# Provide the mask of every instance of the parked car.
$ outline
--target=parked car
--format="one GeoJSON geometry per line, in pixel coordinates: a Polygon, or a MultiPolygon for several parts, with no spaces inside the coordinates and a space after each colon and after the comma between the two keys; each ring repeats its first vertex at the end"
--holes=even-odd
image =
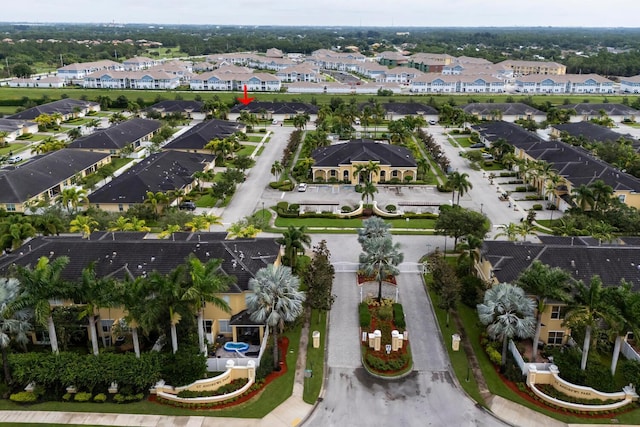
{"type": "Polygon", "coordinates": [[[486,147],[484,143],[480,142],[476,143],[475,143],[471,145],[470,144],[470,148],[484,148],[486,147]]]}
{"type": "Polygon", "coordinates": [[[274,125],[278,124],[278,120],[274,119],[272,121],[273,126],[274,125]]]}
{"type": "Polygon", "coordinates": [[[301,192],[305,192],[307,189],[307,184],[305,183],[299,183],[298,187],[298,191],[301,192]]]}
{"type": "Polygon", "coordinates": [[[8,159],[8,163],[15,164],[20,162],[24,159],[20,156],[13,156],[8,159]]]}
{"type": "Polygon", "coordinates": [[[491,154],[484,152],[482,154],[482,158],[486,160],[493,160],[493,156],[491,154]]]}
{"type": "Polygon", "coordinates": [[[429,120],[429,125],[435,125],[437,124],[437,120],[429,120]]]}
{"type": "Polygon", "coordinates": [[[179,209],[182,210],[194,211],[196,208],[196,204],[192,201],[184,201],[179,205],[179,209]]]}

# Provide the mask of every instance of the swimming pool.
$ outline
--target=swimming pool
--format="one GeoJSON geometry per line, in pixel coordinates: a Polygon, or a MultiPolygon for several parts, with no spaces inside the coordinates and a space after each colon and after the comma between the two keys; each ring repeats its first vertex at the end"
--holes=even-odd
{"type": "Polygon", "coordinates": [[[223,347],[225,351],[233,352],[238,351],[242,353],[246,352],[249,348],[249,344],[248,343],[240,342],[226,342],[223,347]]]}

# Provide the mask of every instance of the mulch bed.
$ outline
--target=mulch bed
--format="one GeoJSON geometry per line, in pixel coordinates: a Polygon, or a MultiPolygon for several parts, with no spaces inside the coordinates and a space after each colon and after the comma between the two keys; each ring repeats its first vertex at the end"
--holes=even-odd
{"type": "MultiPolygon", "coordinates": [[[[289,340],[287,336],[279,338],[278,342],[280,361],[280,370],[271,372],[264,380],[261,387],[246,394],[236,399],[235,401],[226,403],[220,403],[210,408],[189,409],[189,410],[200,411],[214,411],[226,409],[245,403],[258,395],[264,391],[265,387],[273,381],[283,375],[288,371],[288,367],[286,363],[286,357],[289,344],[289,340]]],[[[157,395],[150,395],[148,400],[160,404],[164,404],[172,406],[171,403],[157,402],[157,395]]]]}
{"type": "Polygon", "coordinates": [[[557,414],[579,418],[596,419],[609,419],[614,418],[618,415],[626,413],[637,409],[637,405],[633,404],[629,404],[628,409],[606,414],[576,413],[552,407],[538,400],[528,393],[520,391],[516,383],[505,378],[499,371],[499,367],[494,367],[496,372],[503,382],[513,392],[522,398],[535,405],[538,407],[557,414]]]}
{"type": "MultiPolygon", "coordinates": [[[[366,276],[359,274],[358,275],[357,279],[358,281],[358,285],[360,285],[364,283],[373,282],[378,283],[378,280],[374,277],[366,276]]],[[[383,279],[383,283],[394,285],[397,285],[396,278],[395,276],[391,276],[384,280],[383,279]]]]}

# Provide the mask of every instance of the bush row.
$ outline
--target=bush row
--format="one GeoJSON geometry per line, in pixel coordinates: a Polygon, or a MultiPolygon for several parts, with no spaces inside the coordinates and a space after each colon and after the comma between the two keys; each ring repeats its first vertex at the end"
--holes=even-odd
{"type": "Polygon", "coordinates": [[[207,397],[218,396],[228,394],[240,389],[245,386],[248,382],[248,378],[238,378],[225,385],[221,386],[215,390],[197,390],[199,391],[183,390],[176,395],[181,398],[188,398],[207,397]]]}
{"type": "Polygon", "coordinates": [[[365,357],[365,361],[369,367],[375,371],[382,372],[398,371],[406,367],[410,360],[411,359],[409,354],[404,354],[399,352],[390,354],[391,355],[385,356],[389,359],[383,359],[370,352],[368,352],[365,357]]]}
{"type": "Polygon", "coordinates": [[[393,306],[393,317],[395,326],[400,329],[404,329],[406,326],[405,318],[402,305],[398,303],[394,303],[393,306]]]}
{"type": "Polygon", "coordinates": [[[360,326],[363,328],[369,328],[371,323],[371,312],[370,314],[369,308],[366,302],[363,302],[358,305],[360,326]]]}

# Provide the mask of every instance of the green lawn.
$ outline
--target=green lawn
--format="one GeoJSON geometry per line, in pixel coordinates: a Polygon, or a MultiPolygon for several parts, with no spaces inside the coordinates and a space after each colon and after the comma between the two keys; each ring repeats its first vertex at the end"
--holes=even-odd
{"type": "Polygon", "coordinates": [[[482,162],[482,169],[486,171],[496,171],[503,170],[505,169],[503,165],[499,162],[494,161],[489,164],[485,163],[487,162],[482,162]]]}
{"type": "Polygon", "coordinates": [[[249,156],[255,151],[256,147],[255,145],[248,145],[242,144],[242,146],[240,150],[235,153],[236,156],[249,156]]]}
{"type": "Polygon", "coordinates": [[[157,48],[150,48],[146,49],[146,53],[149,57],[158,59],[161,58],[173,58],[184,57],[188,56],[188,53],[181,51],[179,47],[173,47],[169,48],[165,47],[161,47],[157,48]]]}
{"type": "Polygon", "coordinates": [[[309,335],[309,340],[307,348],[307,352],[306,369],[311,370],[313,375],[309,378],[305,378],[305,384],[303,396],[303,400],[310,404],[314,404],[319,396],[323,382],[324,376],[324,356],[325,352],[327,313],[324,311],[312,310],[310,322],[309,335]],[[319,348],[313,348],[313,338],[312,336],[314,331],[320,331],[320,344],[319,348]]]}
{"type": "MultiPolygon", "coordinates": [[[[325,227],[334,228],[362,228],[362,219],[306,218],[286,218],[278,217],[275,222],[276,227],[287,227],[291,225],[298,227],[304,225],[308,227],[321,228],[325,227]]],[[[433,228],[435,223],[434,219],[411,219],[407,221],[404,219],[387,219],[386,221],[392,224],[392,228],[406,228],[420,230],[433,228]]]]}
{"type": "MultiPolygon", "coordinates": [[[[296,362],[298,355],[301,327],[297,326],[283,335],[289,338],[289,350],[286,356],[286,361],[288,368],[286,373],[269,384],[259,396],[250,401],[232,408],[220,410],[197,411],[177,408],[172,406],[160,404],[146,400],[127,404],[103,403],[53,402],[47,402],[24,406],[18,405],[8,400],[0,400],[0,410],[51,411],[92,412],[134,414],[150,414],[174,416],[234,417],[239,418],[262,418],[287,399],[292,393],[296,362]]],[[[18,426],[25,426],[25,423],[18,426]]]]}
{"type": "Polygon", "coordinates": [[[216,203],[218,199],[215,198],[209,194],[205,194],[195,201],[195,203],[197,207],[206,208],[210,208],[215,207],[216,203]]]}
{"type": "Polygon", "coordinates": [[[254,142],[258,143],[261,142],[264,137],[264,135],[250,135],[247,137],[247,141],[250,142],[254,142]]]}
{"type": "Polygon", "coordinates": [[[8,155],[10,152],[14,153],[14,154],[25,150],[28,148],[28,144],[13,143],[9,143],[7,147],[4,147],[0,148],[0,156],[4,155],[8,155]]]}
{"type": "Polygon", "coordinates": [[[113,164],[116,170],[117,170],[133,161],[133,159],[129,158],[113,158],[111,162],[112,166],[113,164]]]}
{"type": "Polygon", "coordinates": [[[466,148],[470,147],[472,143],[471,139],[467,136],[452,136],[458,144],[459,145],[466,148]]]}
{"type": "MultiPolygon", "coordinates": [[[[216,95],[224,102],[233,102],[239,92],[218,92],[202,91],[126,90],[71,88],[67,87],[59,89],[51,88],[17,88],[1,87],[0,92],[0,99],[15,101],[15,106],[11,112],[15,112],[16,107],[23,104],[22,98],[42,99],[45,95],[53,100],[60,99],[62,93],[76,100],[85,95],[89,100],[95,100],[98,96],[106,95],[114,99],[122,95],[134,100],[140,97],[150,104],[159,96],[168,99],[175,99],[177,93],[185,100],[193,100],[198,94],[206,100],[216,95]]],[[[455,95],[457,105],[465,105],[472,97],[475,102],[487,102],[492,101],[497,103],[506,102],[507,97],[511,97],[516,103],[525,98],[532,98],[533,102],[540,103],[550,102],[556,105],[561,105],[566,98],[572,103],[582,103],[586,99],[593,103],[602,103],[606,97],[602,95],[583,95],[573,96],[569,95],[555,96],[533,96],[513,94],[486,94],[488,95],[475,94],[471,95],[455,95]]],[[[293,101],[310,102],[314,100],[321,104],[329,103],[332,98],[342,98],[348,101],[354,99],[358,102],[367,102],[371,98],[371,94],[360,94],[356,95],[346,94],[342,95],[332,94],[298,94],[276,93],[252,93],[257,101],[272,101],[276,99],[282,101],[293,101]]],[[[385,102],[393,101],[402,102],[420,102],[425,103],[432,100],[437,105],[441,105],[449,101],[450,95],[427,94],[421,95],[414,94],[412,95],[394,95],[380,98],[385,102]]],[[[620,103],[624,97],[606,95],[608,102],[615,103],[620,103]]],[[[160,53],[167,48],[160,48],[160,53]]]]}

